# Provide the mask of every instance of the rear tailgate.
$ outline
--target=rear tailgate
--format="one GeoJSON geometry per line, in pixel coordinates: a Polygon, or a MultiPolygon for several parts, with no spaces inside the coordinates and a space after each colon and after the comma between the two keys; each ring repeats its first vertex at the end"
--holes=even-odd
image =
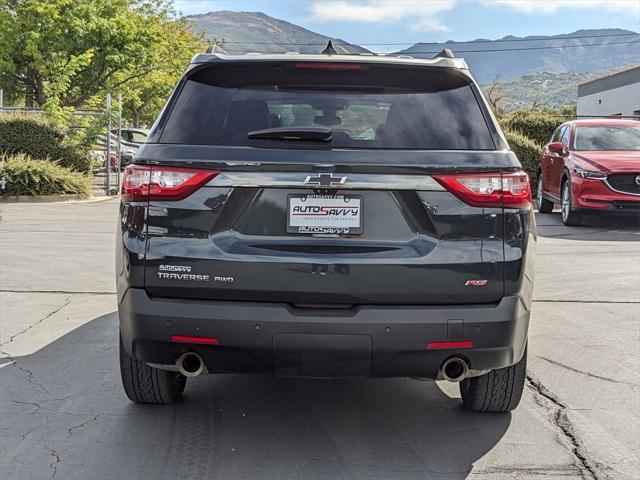
{"type": "Polygon", "coordinates": [[[304,184],[308,174],[263,172],[258,175],[248,172],[223,172],[186,199],[179,201],[152,201],[149,205],[145,288],[152,295],[170,297],[287,302],[299,304],[448,304],[497,302],[503,295],[504,256],[502,208],[480,208],[467,205],[427,175],[349,174],[341,189],[321,190],[304,184]],[[358,200],[360,208],[360,230],[355,233],[341,234],[297,233],[291,227],[293,216],[291,200],[317,195],[328,205],[335,206],[334,198],[358,200]]]}
{"type": "MultiPolygon", "coordinates": [[[[230,61],[194,66],[181,83],[136,160],[159,169],[183,166],[214,170],[218,173],[181,200],[151,195],[148,209],[145,287],[151,295],[184,298],[285,302],[301,305],[410,304],[496,303],[504,294],[504,223],[501,196],[489,192],[492,203],[463,201],[459,191],[434,178],[441,173],[511,171],[520,167],[514,155],[507,150],[474,82],[464,69],[370,63],[293,61],[230,61]]],[[[496,178],[478,178],[478,189],[496,178]]],[[[174,181],[171,172],[157,182],[174,181]]]]}

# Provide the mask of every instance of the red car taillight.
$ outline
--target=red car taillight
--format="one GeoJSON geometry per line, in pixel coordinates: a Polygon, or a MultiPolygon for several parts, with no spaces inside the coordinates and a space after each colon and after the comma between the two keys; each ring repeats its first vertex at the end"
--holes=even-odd
{"type": "Polygon", "coordinates": [[[483,207],[529,208],[531,204],[531,190],[528,175],[524,172],[516,172],[514,173],[469,173],[433,175],[433,178],[449,191],[464,202],[472,206],[483,207]]]}
{"type": "Polygon", "coordinates": [[[122,185],[122,198],[127,201],[178,200],[184,199],[217,175],[220,171],[168,166],[155,166],[133,165],[125,169],[122,185]]]}

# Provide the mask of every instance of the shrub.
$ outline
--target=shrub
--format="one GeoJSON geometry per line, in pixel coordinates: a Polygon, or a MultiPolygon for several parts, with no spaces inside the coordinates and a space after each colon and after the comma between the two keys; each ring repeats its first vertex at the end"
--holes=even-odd
{"type": "Polygon", "coordinates": [[[541,145],[546,144],[557,127],[567,118],[550,111],[534,110],[519,110],[501,120],[501,124],[504,129],[520,132],[541,145]]]}
{"type": "Polygon", "coordinates": [[[28,195],[34,196],[43,195],[76,194],[84,198],[90,196],[92,185],[91,178],[84,174],[72,170],[55,163],[39,160],[34,160],[23,154],[19,154],[6,158],[2,174],[7,182],[4,194],[9,196],[28,195]]]}
{"type": "Polygon", "coordinates": [[[86,152],[74,146],[65,143],[65,134],[60,127],[50,120],[40,116],[19,114],[2,114],[0,118],[0,152],[11,154],[23,153],[34,159],[54,161],[73,170],[86,173],[91,171],[91,162],[86,152]]]}
{"type": "Polygon", "coordinates": [[[532,185],[535,185],[539,163],[539,157],[543,147],[542,145],[537,143],[525,135],[519,132],[507,129],[503,129],[503,131],[512,151],[516,154],[522,165],[524,170],[528,173],[531,180],[532,185]]]}

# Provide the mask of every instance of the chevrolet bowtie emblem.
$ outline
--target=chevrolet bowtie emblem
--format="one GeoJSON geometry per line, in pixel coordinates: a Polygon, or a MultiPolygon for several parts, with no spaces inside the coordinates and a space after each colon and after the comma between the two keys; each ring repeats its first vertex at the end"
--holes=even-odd
{"type": "Polygon", "coordinates": [[[307,176],[304,183],[310,185],[317,185],[321,187],[330,187],[341,186],[346,182],[347,178],[346,176],[333,176],[333,174],[327,173],[321,173],[316,176],[307,176]]]}

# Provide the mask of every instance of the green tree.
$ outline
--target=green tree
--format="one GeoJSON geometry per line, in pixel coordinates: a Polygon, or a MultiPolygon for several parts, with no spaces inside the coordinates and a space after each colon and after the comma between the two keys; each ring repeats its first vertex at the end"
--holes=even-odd
{"type": "MultiPolygon", "coordinates": [[[[153,122],[193,56],[196,52],[205,50],[205,43],[202,36],[196,34],[192,31],[188,22],[183,19],[172,19],[163,15],[154,18],[149,22],[154,22],[153,28],[160,32],[163,40],[156,45],[152,53],[152,64],[156,67],[145,75],[134,78],[121,85],[118,91],[122,94],[124,117],[130,121],[133,126],[149,125],[153,122]]],[[[121,77],[127,78],[128,72],[124,72],[115,78],[117,82],[121,77]]]]}
{"type": "Polygon", "coordinates": [[[139,115],[133,108],[147,112],[151,116],[159,108],[153,94],[165,97],[177,78],[177,71],[185,68],[189,59],[202,45],[200,37],[190,31],[187,22],[177,19],[170,0],[0,0],[0,84],[10,100],[23,100],[25,105],[44,107],[53,112],[69,107],[75,108],[95,102],[94,96],[121,90],[129,103],[132,116],[139,115]]]}
{"type": "Polygon", "coordinates": [[[568,104],[563,106],[558,109],[557,110],[559,114],[568,117],[575,117],[577,114],[577,105],[578,104],[574,103],[572,104],[568,104]]]}

